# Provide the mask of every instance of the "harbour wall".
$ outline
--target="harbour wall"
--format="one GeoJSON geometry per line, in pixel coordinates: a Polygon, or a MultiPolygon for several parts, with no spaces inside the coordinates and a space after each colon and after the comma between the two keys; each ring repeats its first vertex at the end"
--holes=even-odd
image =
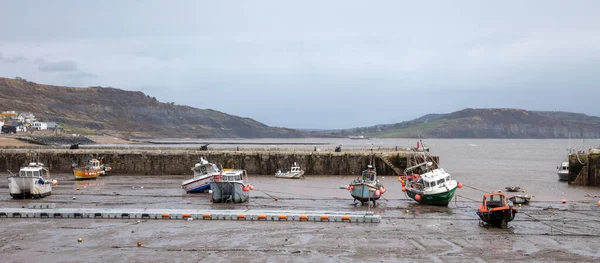
{"type": "Polygon", "coordinates": [[[569,184],[588,186],[600,186],[600,150],[592,149],[589,153],[581,154],[569,154],[569,184]]]}
{"type": "MultiPolygon", "coordinates": [[[[279,169],[289,169],[295,161],[304,170],[306,175],[357,175],[371,163],[377,170],[379,175],[396,175],[402,172],[406,167],[423,161],[423,153],[406,151],[388,152],[342,152],[272,151],[206,151],[171,149],[148,149],[144,150],[116,149],[79,149],[75,150],[63,149],[0,149],[0,172],[9,170],[14,173],[30,162],[38,160],[50,169],[50,173],[70,173],[73,162],[83,166],[87,160],[93,158],[102,159],[103,163],[108,164],[112,167],[112,175],[124,174],[139,175],[190,175],[194,173],[190,169],[199,161],[200,157],[205,157],[211,162],[220,165],[224,168],[231,168],[246,169],[249,174],[260,175],[272,175],[279,169]]],[[[435,156],[430,156],[435,162],[439,164],[439,158],[435,156]]]]}

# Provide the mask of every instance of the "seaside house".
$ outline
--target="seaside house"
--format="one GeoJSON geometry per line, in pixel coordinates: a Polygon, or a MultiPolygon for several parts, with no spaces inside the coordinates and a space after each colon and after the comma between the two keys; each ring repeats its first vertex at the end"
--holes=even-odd
{"type": "Polygon", "coordinates": [[[48,128],[48,127],[47,123],[43,122],[35,121],[31,123],[30,129],[33,130],[47,130],[48,128]]]}
{"type": "Polygon", "coordinates": [[[35,116],[31,113],[23,113],[19,115],[19,121],[20,121],[26,124],[31,124],[36,121],[36,120],[35,116]]]}

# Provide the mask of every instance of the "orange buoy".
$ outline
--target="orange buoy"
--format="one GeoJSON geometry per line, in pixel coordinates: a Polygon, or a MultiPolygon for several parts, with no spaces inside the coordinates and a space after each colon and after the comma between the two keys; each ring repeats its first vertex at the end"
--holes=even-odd
{"type": "Polygon", "coordinates": [[[463,185],[460,181],[457,185],[457,186],[459,189],[463,187],[463,185]]]}
{"type": "Polygon", "coordinates": [[[418,193],[415,197],[415,200],[419,201],[421,199],[421,195],[419,194],[418,193]]]}
{"type": "Polygon", "coordinates": [[[380,196],[381,193],[380,190],[376,190],[375,192],[375,196],[377,197],[380,196]]]}
{"type": "Polygon", "coordinates": [[[600,201],[598,201],[598,206],[600,206],[600,201]]]}
{"type": "Polygon", "coordinates": [[[522,192],[523,193],[527,192],[523,189],[522,192]]]}
{"type": "Polygon", "coordinates": [[[52,185],[57,185],[58,181],[57,180],[53,180],[52,183],[52,185]]]}
{"type": "Polygon", "coordinates": [[[402,192],[406,192],[406,187],[403,186],[402,188],[402,192]]]}
{"type": "Polygon", "coordinates": [[[142,243],[141,242],[137,242],[137,246],[140,247],[142,246],[142,243]]]}
{"type": "Polygon", "coordinates": [[[246,186],[245,186],[241,189],[245,192],[249,191],[249,188],[246,186]]]}
{"type": "Polygon", "coordinates": [[[249,185],[249,190],[254,190],[254,187],[251,185],[249,185]]]}
{"type": "Polygon", "coordinates": [[[347,187],[347,190],[351,190],[351,186],[349,184],[347,187]]]}
{"type": "Polygon", "coordinates": [[[563,203],[561,204],[563,204],[567,203],[566,202],[565,198],[564,200],[563,198],[561,202],[563,203]]]}
{"type": "Polygon", "coordinates": [[[273,199],[276,201],[278,201],[278,198],[276,197],[273,199]]]}

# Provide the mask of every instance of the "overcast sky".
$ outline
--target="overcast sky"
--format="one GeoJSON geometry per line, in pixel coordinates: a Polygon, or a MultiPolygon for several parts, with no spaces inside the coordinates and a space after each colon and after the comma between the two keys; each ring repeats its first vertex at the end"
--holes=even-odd
{"type": "Polygon", "coordinates": [[[0,9],[0,76],[13,78],[19,76],[38,83],[74,86],[110,86],[127,90],[139,90],[161,101],[212,109],[255,119],[269,125],[296,128],[346,128],[398,122],[415,118],[428,113],[447,113],[465,108],[514,107],[535,110],[563,110],[600,116],[600,1],[306,1],[202,1],[198,0],[180,1],[15,1],[3,0],[0,9]]]}

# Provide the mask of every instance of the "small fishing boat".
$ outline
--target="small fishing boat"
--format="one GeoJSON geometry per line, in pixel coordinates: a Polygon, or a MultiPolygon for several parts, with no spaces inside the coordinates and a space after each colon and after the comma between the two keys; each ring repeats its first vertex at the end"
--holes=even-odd
{"type": "Polygon", "coordinates": [[[213,177],[219,175],[221,172],[217,165],[209,162],[201,156],[200,162],[195,164],[195,166],[191,169],[194,173],[193,178],[186,180],[182,182],[182,188],[188,193],[193,193],[206,191],[210,189],[210,183],[213,177]]]}
{"type": "Polygon", "coordinates": [[[510,192],[517,192],[521,191],[521,188],[517,186],[507,186],[506,188],[505,186],[505,191],[510,192]]]}
{"type": "Polygon", "coordinates": [[[561,162],[561,165],[557,167],[557,171],[558,177],[560,181],[568,181],[569,179],[569,162],[561,162]]]}
{"type": "Polygon", "coordinates": [[[435,169],[431,169],[433,162],[424,162],[405,169],[404,176],[399,176],[398,180],[402,183],[402,191],[407,193],[409,197],[421,204],[443,206],[447,206],[454,196],[456,189],[462,187],[462,185],[452,178],[450,174],[445,171],[441,168],[435,169]],[[424,173],[420,174],[413,172],[420,168],[424,173]]]}
{"type": "Polygon", "coordinates": [[[502,228],[507,228],[508,222],[512,221],[515,217],[517,210],[513,207],[511,207],[507,204],[505,195],[499,191],[495,193],[490,193],[484,194],[483,201],[478,207],[477,215],[479,216],[482,221],[492,226],[498,226],[502,228]]]}
{"type": "Polygon", "coordinates": [[[27,167],[22,167],[17,175],[11,174],[8,178],[8,184],[11,197],[16,198],[42,198],[51,194],[52,188],[52,184],[56,184],[56,181],[51,181],[48,169],[39,162],[31,162],[27,167]]]}
{"type": "Polygon", "coordinates": [[[103,165],[100,160],[96,159],[90,159],[84,167],[73,167],[73,173],[76,180],[96,179],[99,176],[103,175],[107,175],[111,168],[112,167],[103,165]]]}
{"type": "Polygon", "coordinates": [[[531,201],[532,197],[527,195],[518,195],[508,198],[509,202],[510,201],[514,204],[527,204],[531,201]]]}
{"type": "Polygon", "coordinates": [[[278,170],[276,174],[275,172],[275,177],[278,178],[285,178],[292,179],[303,178],[304,172],[297,164],[295,161],[294,164],[291,168],[291,170],[285,172],[281,172],[281,170],[278,170]]]}
{"type": "Polygon", "coordinates": [[[363,170],[361,176],[355,179],[349,184],[347,188],[350,192],[355,201],[357,200],[364,204],[372,201],[375,206],[377,200],[386,192],[385,188],[377,179],[377,174],[375,169],[372,165],[368,165],[366,170],[363,170]]]}
{"type": "Polygon", "coordinates": [[[225,203],[229,202],[236,203],[241,203],[247,201],[249,197],[249,191],[254,189],[254,187],[246,182],[248,182],[246,170],[241,170],[225,169],[218,175],[213,177],[210,183],[212,198],[212,202],[217,203],[225,203]]]}

